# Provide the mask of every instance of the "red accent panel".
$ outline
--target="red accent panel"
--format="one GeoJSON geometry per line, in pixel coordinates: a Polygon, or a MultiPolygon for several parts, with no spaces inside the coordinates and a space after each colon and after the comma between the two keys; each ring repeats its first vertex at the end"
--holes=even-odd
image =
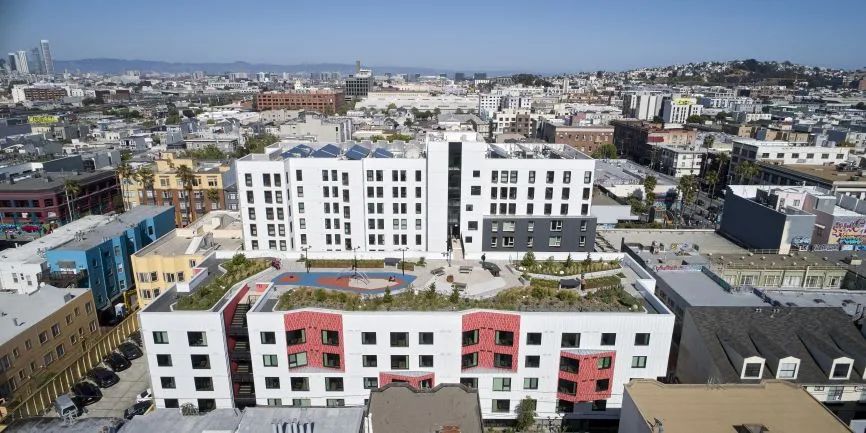
{"type": "Polygon", "coordinates": [[[612,392],[616,355],[616,351],[601,352],[589,355],[579,355],[561,351],[560,356],[573,359],[578,360],[579,365],[577,374],[562,371],[559,371],[559,379],[565,379],[576,383],[576,395],[572,395],[560,392],[557,392],[557,398],[572,402],[587,402],[598,400],[607,399],[611,397],[612,392]],[[609,379],[608,390],[596,392],[596,381],[602,379],[609,379]],[[611,357],[611,364],[609,368],[602,369],[598,369],[598,358],[611,357]]]}
{"type": "Polygon", "coordinates": [[[462,347],[462,355],[478,351],[478,367],[485,368],[494,368],[494,353],[512,355],[512,366],[509,371],[517,371],[519,361],[518,356],[520,336],[520,315],[490,312],[465,313],[462,317],[462,332],[479,330],[478,344],[462,347]],[[513,346],[508,346],[495,345],[495,331],[509,331],[513,333],[513,346]]]}
{"type": "Polygon", "coordinates": [[[287,347],[287,353],[291,354],[295,353],[306,352],[309,367],[327,368],[323,364],[323,353],[340,354],[340,367],[332,370],[339,371],[345,371],[344,340],[344,333],[342,323],[342,314],[311,312],[301,311],[303,312],[287,313],[284,317],[285,331],[304,329],[306,336],[306,343],[287,347]],[[339,335],[337,346],[325,345],[322,342],[321,330],[337,331],[339,335]]]}
{"type": "Polygon", "coordinates": [[[406,382],[411,386],[417,389],[421,389],[421,382],[424,380],[431,380],[431,387],[436,386],[435,379],[435,373],[431,373],[420,376],[405,376],[395,373],[389,373],[381,372],[379,375],[379,386],[381,387],[386,385],[395,381],[402,381],[406,382]]]}
{"type": "Polygon", "coordinates": [[[238,305],[243,298],[249,290],[249,285],[245,285],[244,287],[240,289],[236,295],[228,304],[224,310],[223,314],[224,324],[227,330],[231,323],[234,314],[236,310],[238,305]]]}

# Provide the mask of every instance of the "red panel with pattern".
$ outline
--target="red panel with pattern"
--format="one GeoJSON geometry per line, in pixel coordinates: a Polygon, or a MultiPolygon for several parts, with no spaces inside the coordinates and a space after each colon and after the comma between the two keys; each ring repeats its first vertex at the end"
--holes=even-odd
{"type": "Polygon", "coordinates": [[[308,367],[329,368],[323,366],[323,354],[327,353],[340,355],[340,367],[333,370],[345,371],[344,342],[344,335],[342,323],[342,318],[340,314],[314,312],[297,312],[285,314],[284,319],[285,331],[304,329],[306,339],[305,343],[287,346],[287,353],[291,354],[303,352],[307,352],[308,367]],[[338,331],[338,345],[325,345],[322,340],[322,330],[338,331]]]}
{"type": "Polygon", "coordinates": [[[563,357],[573,359],[579,362],[577,374],[559,370],[559,378],[576,383],[576,396],[561,391],[558,386],[557,398],[572,402],[587,402],[610,398],[612,391],[616,352],[614,351],[601,352],[589,355],[579,355],[563,351],[559,353],[563,357]],[[608,384],[605,390],[596,391],[597,380],[608,379],[608,384]],[[611,357],[609,368],[599,368],[599,358],[611,357]]]}
{"type": "Polygon", "coordinates": [[[465,313],[462,317],[462,328],[463,332],[475,330],[479,330],[478,343],[462,347],[462,354],[478,353],[478,368],[494,368],[494,353],[504,354],[512,356],[511,368],[506,370],[517,371],[518,363],[518,353],[520,337],[520,316],[515,314],[509,314],[490,312],[465,313]],[[512,346],[497,345],[495,339],[495,331],[508,331],[513,333],[512,346]]]}
{"type": "Polygon", "coordinates": [[[421,382],[429,379],[431,388],[435,386],[435,374],[431,372],[431,373],[419,376],[405,376],[398,374],[381,372],[379,375],[379,386],[381,387],[396,381],[406,382],[411,386],[417,389],[421,389],[421,382]]]}

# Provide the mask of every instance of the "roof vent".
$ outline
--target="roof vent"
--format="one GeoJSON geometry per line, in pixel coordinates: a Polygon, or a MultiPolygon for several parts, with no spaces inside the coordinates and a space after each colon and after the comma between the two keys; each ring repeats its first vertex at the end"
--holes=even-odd
{"type": "Polygon", "coordinates": [[[735,427],[737,433],[766,433],[770,432],[769,428],[762,424],[743,424],[735,427]]]}

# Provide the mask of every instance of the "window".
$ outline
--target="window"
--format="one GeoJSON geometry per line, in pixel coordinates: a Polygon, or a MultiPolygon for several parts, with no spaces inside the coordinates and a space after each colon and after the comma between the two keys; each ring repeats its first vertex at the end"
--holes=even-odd
{"type": "Polygon", "coordinates": [[[598,379],[600,380],[596,380],[595,392],[599,392],[606,391],[609,389],[609,379],[598,379]]]}
{"type": "Polygon", "coordinates": [[[495,337],[495,344],[502,346],[513,346],[514,335],[513,332],[507,331],[500,331],[496,330],[494,335],[495,337]]]}
{"type": "Polygon", "coordinates": [[[527,355],[525,358],[525,367],[530,368],[538,368],[540,365],[540,356],[538,355],[527,355]]]}
{"type": "Polygon", "coordinates": [[[546,174],[546,183],[551,184],[554,182],[554,172],[552,171],[547,171],[546,174]]]}
{"type": "Polygon", "coordinates": [[[538,388],[538,378],[524,378],[523,387],[523,389],[528,390],[537,390],[538,388]]]}
{"type": "Polygon", "coordinates": [[[635,336],[634,345],[637,346],[645,346],[649,345],[650,339],[650,334],[648,333],[636,333],[635,336]]]}
{"type": "Polygon", "coordinates": [[[179,403],[178,399],[166,399],[164,400],[165,404],[165,408],[179,408],[179,403]]]}
{"type": "Polygon", "coordinates": [[[848,379],[850,372],[851,364],[845,363],[836,363],[833,368],[831,378],[834,379],[848,379]]]}
{"type": "Polygon", "coordinates": [[[432,332],[420,332],[419,335],[419,344],[424,345],[430,345],[434,344],[434,337],[432,332]]]}
{"type": "Polygon", "coordinates": [[[553,236],[549,237],[549,246],[552,247],[557,247],[561,246],[562,237],[560,236],[553,236]]]}
{"type": "Polygon", "coordinates": [[[305,330],[303,329],[298,329],[296,330],[286,331],[286,337],[287,345],[291,346],[292,345],[297,345],[301,344],[306,343],[305,330]]]}
{"type": "Polygon", "coordinates": [[[175,389],[176,385],[174,377],[161,377],[160,379],[161,387],[164,389],[175,389]]]}
{"type": "Polygon", "coordinates": [[[494,353],[494,368],[512,368],[512,355],[506,354],[494,353]]]}
{"type": "Polygon", "coordinates": [[[545,189],[545,200],[552,200],[553,198],[553,189],[552,187],[548,187],[546,188],[545,189]]]}
{"type": "Polygon", "coordinates": [[[322,340],[322,344],[332,346],[339,346],[339,332],[330,330],[322,330],[321,333],[322,340]]]}
{"type": "Polygon", "coordinates": [[[478,170],[473,170],[472,174],[473,178],[480,178],[480,171],[478,170]]]}
{"type": "Polygon", "coordinates": [[[827,387],[827,401],[841,401],[845,386],[840,386],[827,387]]]}
{"type": "Polygon", "coordinates": [[[374,332],[362,332],[361,334],[362,344],[365,345],[375,345],[377,340],[376,337],[376,333],[374,332]]]}
{"type": "Polygon", "coordinates": [[[282,399],[278,398],[268,398],[267,401],[267,406],[282,406],[282,399]]]}
{"type": "Polygon", "coordinates": [[[391,355],[391,369],[396,370],[405,370],[409,368],[409,355],[391,355]]]}
{"type": "Polygon", "coordinates": [[[472,353],[462,355],[461,360],[461,368],[464,369],[475,367],[478,365],[478,355],[477,351],[472,353]]]}
{"type": "Polygon", "coordinates": [[[363,385],[364,389],[374,389],[378,388],[378,378],[376,377],[364,377],[363,380],[363,385]]]}
{"type": "Polygon", "coordinates": [[[529,345],[541,345],[542,338],[542,334],[540,333],[534,332],[536,333],[527,333],[526,340],[526,344],[529,345]]]}
{"type": "Polygon", "coordinates": [[[402,332],[390,332],[390,347],[409,347],[409,337],[408,333],[402,332]]]}
{"type": "Polygon", "coordinates": [[[798,364],[796,363],[780,363],[777,375],[777,378],[784,379],[792,379],[796,378],[797,374],[798,364]]]}
{"type": "Polygon", "coordinates": [[[647,357],[645,356],[633,356],[632,359],[632,368],[645,368],[646,366],[646,361],[647,357]]]}
{"type": "Polygon", "coordinates": [[[470,190],[470,194],[473,196],[480,196],[481,194],[481,186],[471,186],[470,190]]]}
{"type": "Polygon", "coordinates": [[[188,339],[188,343],[190,347],[203,347],[207,346],[207,341],[205,332],[193,331],[195,332],[187,332],[188,339]]]}
{"type": "Polygon", "coordinates": [[[362,355],[362,366],[365,367],[377,367],[377,355],[362,355]]]}
{"type": "Polygon", "coordinates": [[[167,332],[163,331],[154,331],[153,334],[153,338],[154,344],[168,344],[168,337],[167,332]]]}
{"type": "Polygon", "coordinates": [[[193,369],[210,369],[209,355],[195,354],[191,356],[191,364],[193,369]]]}
{"type": "Polygon", "coordinates": [[[587,184],[592,182],[592,171],[585,171],[584,174],[584,183],[588,183],[587,184]]]}
{"type": "Polygon", "coordinates": [[[461,377],[459,383],[469,388],[477,388],[478,383],[478,379],[476,378],[469,378],[461,377]]]}
{"type": "Polygon", "coordinates": [[[763,365],[762,363],[746,363],[743,374],[743,378],[760,378],[763,365]]]}
{"type": "Polygon", "coordinates": [[[55,348],[56,355],[57,353],[57,358],[59,359],[63,357],[65,353],[65,350],[62,343],[55,348]]]}
{"type": "Polygon", "coordinates": [[[158,366],[163,367],[171,367],[172,365],[172,360],[171,355],[167,354],[157,354],[156,356],[157,364],[158,366]]]}
{"type": "Polygon", "coordinates": [[[326,377],[325,379],[326,391],[343,391],[344,389],[343,382],[343,378],[330,377],[326,377]]]}
{"type": "Polygon", "coordinates": [[[308,364],[307,353],[305,352],[298,353],[290,354],[288,356],[289,364],[289,368],[294,368],[306,366],[308,364]]]}
{"type": "Polygon", "coordinates": [[[341,362],[339,354],[323,353],[323,366],[327,368],[340,368],[341,362]]]}
{"type": "Polygon", "coordinates": [[[561,347],[566,348],[575,348],[579,347],[580,343],[580,333],[563,333],[561,339],[561,347]]]}
{"type": "Polygon", "coordinates": [[[616,339],[616,334],[614,333],[602,333],[601,338],[601,345],[607,346],[611,345],[615,345],[616,339]]]}
{"type": "Polygon", "coordinates": [[[551,221],[550,222],[550,231],[554,232],[558,232],[562,231],[562,227],[563,223],[562,220],[553,220],[551,221]]]}
{"type": "Polygon", "coordinates": [[[607,400],[594,400],[592,404],[591,410],[594,411],[606,411],[606,406],[607,400]]]}
{"type": "Polygon", "coordinates": [[[511,378],[493,378],[493,391],[511,391],[511,378]]]}
{"type": "Polygon", "coordinates": [[[307,377],[290,377],[290,387],[292,391],[309,391],[309,381],[307,377]]]}
{"type": "Polygon", "coordinates": [[[462,345],[465,346],[474,345],[478,343],[479,334],[479,330],[471,330],[469,331],[464,331],[462,334],[462,345]]]}
{"type": "Polygon", "coordinates": [[[563,183],[567,184],[571,182],[571,171],[564,171],[563,174],[563,183]]]}
{"type": "Polygon", "coordinates": [[[49,352],[43,356],[43,362],[44,366],[47,366],[54,362],[53,352],[49,352]]]}
{"type": "Polygon", "coordinates": [[[213,382],[211,377],[194,377],[195,391],[212,391],[214,390],[213,386],[213,382]]]}
{"type": "Polygon", "coordinates": [[[251,187],[253,186],[252,181],[252,174],[248,173],[246,173],[245,176],[245,184],[247,187],[251,187]]]}
{"type": "Polygon", "coordinates": [[[510,400],[504,399],[493,399],[492,402],[492,412],[497,413],[506,413],[510,412],[510,400]]]}
{"type": "Polygon", "coordinates": [[[419,366],[423,368],[432,368],[434,365],[434,359],[433,355],[419,355],[419,366]]]}
{"type": "Polygon", "coordinates": [[[309,407],[311,404],[311,400],[307,398],[302,398],[298,399],[292,399],[292,406],[295,407],[309,407]]]}
{"type": "Polygon", "coordinates": [[[269,354],[267,355],[263,355],[263,365],[266,367],[276,367],[278,364],[278,360],[277,355],[273,355],[269,354]]]}

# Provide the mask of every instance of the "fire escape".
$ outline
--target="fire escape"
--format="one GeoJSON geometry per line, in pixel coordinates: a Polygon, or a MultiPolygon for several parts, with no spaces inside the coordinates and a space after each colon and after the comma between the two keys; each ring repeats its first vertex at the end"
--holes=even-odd
{"type": "Polygon", "coordinates": [[[227,331],[230,354],[231,372],[235,405],[240,408],[256,406],[256,400],[250,349],[249,337],[246,314],[251,309],[251,304],[247,302],[242,302],[237,304],[227,331]]]}

